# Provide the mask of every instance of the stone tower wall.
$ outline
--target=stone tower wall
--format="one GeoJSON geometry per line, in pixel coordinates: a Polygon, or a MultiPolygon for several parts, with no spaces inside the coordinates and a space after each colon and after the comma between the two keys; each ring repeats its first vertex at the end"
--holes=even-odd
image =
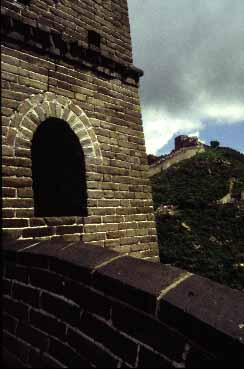
{"type": "Polygon", "coordinates": [[[195,147],[200,146],[200,143],[198,137],[191,137],[183,135],[182,135],[175,138],[175,149],[176,151],[181,149],[184,148],[191,147],[195,147]]]}
{"type": "Polygon", "coordinates": [[[2,19],[3,35],[2,58],[2,113],[3,155],[2,161],[3,189],[3,227],[6,234],[14,238],[27,238],[46,239],[63,237],[71,241],[81,240],[111,248],[140,257],[150,257],[158,254],[156,232],[150,183],[147,177],[148,169],[138,92],[138,83],[141,72],[132,66],[128,67],[127,61],[131,62],[131,51],[127,7],[126,1],[38,1],[32,0],[29,6],[22,6],[12,1],[2,1],[3,15],[2,19]],[[49,217],[38,218],[34,216],[34,208],[32,184],[31,140],[38,125],[50,117],[56,117],[66,121],[77,135],[85,154],[88,195],[88,217],[49,217]],[[84,41],[91,26],[102,34],[101,51],[87,49],[84,41]],[[123,26],[117,35],[115,28],[119,21],[123,26]],[[59,35],[55,37],[54,30],[59,30],[59,35]]]}
{"type": "Polygon", "coordinates": [[[79,44],[84,47],[88,46],[87,30],[93,30],[97,32],[101,35],[101,43],[103,54],[116,60],[131,64],[132,62],[132,54],[128,15],[127,0],[28,0],[3,0],[1,3],[2,9],[9,14],[17,16],[17,18],[35,27],[38,26],[43,30],[51,31],[58,34],[62,34],[64,39],[68,41],[74,40],[78,40],[79,44]],[[30,5],[23,5],[25,3],[30,5]]]}

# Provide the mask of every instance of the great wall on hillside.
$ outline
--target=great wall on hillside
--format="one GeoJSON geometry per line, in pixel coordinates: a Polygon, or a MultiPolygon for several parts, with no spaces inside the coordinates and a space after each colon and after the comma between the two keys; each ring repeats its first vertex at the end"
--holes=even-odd
{"type": "Polygon", "coordinates": [[[149,176],[151,177],[159,173],[180,162],[191,158],[200,153],[205,152],[205,145],[199,142],[198,137],[190,137],[182,135],[175,138],[175,149],[169,154],[160,159],[154,163],[151,164],[149,170],[149,176]]]}
{"type": "MultiPolygon", "coordinates": [[[[161,172],[166,170],[172,166],[181,162],[192,158],[198,154],[204,153],[209,146],[204,144],[199,141],[198,137],[190,137],[186,135],[180,135],[175,138],[175,148],[168,154],[158,158],[152,155],[149,161],[149,177],[152,177],[157,174],[161,172]]],[[[244,191],[239,192],[238,197],[236,197],[233,192],[233,189],[235,181],[235,178],[229,178],[229,192],[221,199],[217,200],[217,204],[220,205],[235,203],[243,212],[244,208],[244,191]]],[[[167,207],[162,204],[161,211],[172,213],[174,213],[171,207],[167,207]]]]}

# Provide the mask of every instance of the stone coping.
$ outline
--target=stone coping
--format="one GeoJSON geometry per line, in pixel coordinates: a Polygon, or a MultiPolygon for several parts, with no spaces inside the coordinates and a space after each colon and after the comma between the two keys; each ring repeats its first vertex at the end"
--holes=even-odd
{"type": "Polygon", "coordinates": [[[32,240],[5,241],[3,243],[3,255],[5,260],[15,265],[20,264],[48,270],[87,284],[103,293],[123,302],[164,324],[167,324],[208,350],[218,353],[228,350],[239,355],[244,363],[244,297],[243,293],[186,271],[170,266],[138,259],[96,246],[82,243],[73,243],[62,241],[45,241],[39,242],[32,240]]]}

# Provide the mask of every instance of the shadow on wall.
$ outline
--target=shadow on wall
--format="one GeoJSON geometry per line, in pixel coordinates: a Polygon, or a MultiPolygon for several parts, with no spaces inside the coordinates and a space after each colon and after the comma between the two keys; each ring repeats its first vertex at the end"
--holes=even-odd
{"type": "Polygon", "coordinates": [[[4,269],[3,274],[3,357],[6,367],[17,367],[48,368],[52,367],[85,368],[91,367],[110,368],[244,368],[244,301],[242,293],[204,278],[174,267],[121,255],[105,248],[82,243],[71,243],[63,241],[44,241],[37,243],[34,239],[3,243],[4,269]]]}
{"type": "Polygon", "coordinates": [[[87,200],[86,173],[84,153],[77,136],[75,134],[70,127],[65,121],[55,118],[50,118],[43,122],[37,129],[33,137],[32,144],[32,168],[35,216],[40,217],[71,216],[87,216],[87,200]]]}

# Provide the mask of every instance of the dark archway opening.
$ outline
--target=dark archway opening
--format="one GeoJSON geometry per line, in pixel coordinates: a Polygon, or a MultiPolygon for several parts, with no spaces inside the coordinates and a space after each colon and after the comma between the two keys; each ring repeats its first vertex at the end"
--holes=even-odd
{"type": "Polygon", "coordinates": [[[86,177],[85,160],[83,150],[77,137],[68,124],[64,121],[54,118],[50,118],[41,124],[37,129],[33,137],[31,155],[32,153],[32,168],[35,216],[40,217],[75,216],[87,216],[87,196],[86,177]]]}

